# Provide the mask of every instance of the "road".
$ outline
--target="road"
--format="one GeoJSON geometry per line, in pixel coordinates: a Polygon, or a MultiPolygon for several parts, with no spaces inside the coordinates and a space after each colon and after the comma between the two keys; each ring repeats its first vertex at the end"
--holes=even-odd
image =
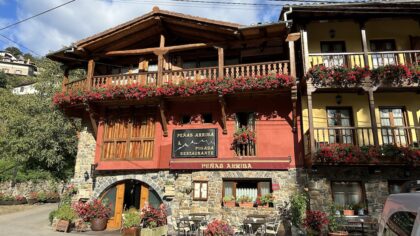
{"type": "MultiPolygon", "coordinates": [[[[0,235],[3,236],[62,236],[67,234],[62,233],[53,231],[49,223],[48,216],[51,211],[57,208],[57,204],[46,204],[40,205],[27,210],[8,214],[0,215],[0,235]]],[[[73,232],[69,235],[78,235],[82,236],[93,235],[121,235],[114,232],[96,232],[74,233],[73,232]]]]}

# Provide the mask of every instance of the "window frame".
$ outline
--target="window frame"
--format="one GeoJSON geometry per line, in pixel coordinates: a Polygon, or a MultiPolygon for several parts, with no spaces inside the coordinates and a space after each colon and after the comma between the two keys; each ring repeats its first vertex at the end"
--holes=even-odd
{"type": "MultiPolygon", "coordinates": [[[[353,107],[351,106],[327,106],[326,108],[326,112],[327,128],[354,128],[355,126],[354,116],[353,111],[353,107]],[[349,112],[349,120],[350,125],[348,126],[344,126],[343,127],[342,122],[340,117],[340,126],[331,126],[329,123],[329,118],[328,113],[329,115],[329,110],[337,110],[335,111],[342,110],[348,110],[349,112]]],[[[352,143],[350,144],[356,144],[356,137],[355,130],[353,129],[349,129],[351,137],[352,143]]],[[[339,135],[339,129],[335,130],[335,137],[339,136],[339,142],[334,141],[336,142],[334,143],[344,144],[343,139],[343,134],[339,135]]],[[[330,143],[331,144],[329,139],[331,135],[328,129],[328,143],[330,143]]]]}
{"type": "Polygon", "coordinates": [[[257,188],[257,195],[261,196],[261,188],[260,183],[264,182],[268,182],[270,191],[269,189],[270,194],[273,194],[273,188],[272,186],[273,180],[269,178],[265,179],[264,178],[258,179],[260,178],[240,179],[234,179],[226,178],[222,179],[222,200],[225,196],[225,192],[224,183],[227,182],[233,182],[233,189],[232,187],[233,196],[236,200],[237,191],[236,193],[237,189],[238,182],[256,182],[257,188]]]}
{"type": "MultiPolygon", "coordinates": [[[[397,135],[395,133],[395,128],[402,127],[408,127],[409,125],[408,115],[407,110],[405,106],[380,106],[378,107],[379,115],[379,120],[381,133],[382,143],[384,135],[382,129],[384,129],[391,128],[392,132],[393,143],[396,144],[396,140],[397,135]],[[394,109],[401,109],[402,116],[403,120],[403,126],[395,126],[395,122],[392,110],[394,109]],[[381,110],[391,110],[391,112],[389,112],[389,120],[390,126],[384,126],[382,125],[382,121],[381,110]]],[[[412,142],[411,138],[406,129],[404,129],[404,134],[406,141],[406,142],[405,146],[409,146],[412,142]]],[[[400,144],[398,145],[403,145],[401,144],[400,144]]]]}
{"type": "MultiPolygon", "coordinates": [[[[149,110],[143,111],[136,110],[132,110],[125,112],[119,112],[116,110],[109,110],[107,112],[103,130],[102,134],[101,147],[101,161],[148,161],[153,160],[154,153],[154,149],[156,138],[156,115],[153,111],[149,110]],[[105,138],[109,128],[109,122],[114,119],[118,119],[127,120],[127,125],[128,125],[126,137],[122,138],[111,138],[109,139],[105,138]],[[153,119],[153,126],[154,132],[152,133],[153,137],[132,137],[133,120],[137,120],[141,123],[144,118],[148,121],[148,119],[153,119]],[[130,145],[132,141],[137,141],[142,143],[142,144],[146,141],[153,142],[151,149],[151,157],[146,158],[139,156],[139,158],[134,158],[130,157],[130,145]],[[114,143],[115,148],[116,150],[117,147],[115,143],[120,142],[124,142],[126,147],[125,153],[123,158],[118,159],[115,155],[115,149],[113,154],[107,159],[105,159],[105,151],[104,151],[106,143],[114,143]]],[[[140,123],[140,130],[142,127],[140,123]]]]}
{"type": "Polygon", "coordinates": [[[207,201],[208,199],[208,181],[196,180],[197,181],[193,181],[193,201],[207,201]],[[196,193],[195,184],[198,183],[200,184],[199,192],[199,196],[201,197],[196,198],[195,195],[196,197],[195,191],[196,193]],[[206,197],[203,197],[202,195],[202,191],[203,185],[206,185],[206,197]]]}
{"type": "Polygon", "coordinates": [[[333,188],[333,183],[338,182],[354,183],[358,183],[361,188],[361,204],[362,202],[365,206],[365,211],[368,212],[367,201],[367,199],[365,185],[364,181],[358,180],[331,180],[330,183],[331,196],[332,196],[333,203],[335,203],[335,196],[333,188]]]}

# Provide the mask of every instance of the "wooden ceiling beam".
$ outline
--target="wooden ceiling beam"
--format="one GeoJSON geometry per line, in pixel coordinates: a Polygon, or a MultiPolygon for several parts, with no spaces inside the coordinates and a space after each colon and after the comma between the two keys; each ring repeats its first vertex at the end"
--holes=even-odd
{"type": "Polygon", "coordinates": [[[109,51],[104,53],[103,55],[106,56],[120,56],[135,55],[148,54],[153,53],[157,55],[164,54],[171,52],[194,49],[210,47],[214,46],[214,44],[200,43],[196,43],[194,44],[190,44],[174,46],[162,47],[158,47],[142,49],[125,50],[109,51]]]}

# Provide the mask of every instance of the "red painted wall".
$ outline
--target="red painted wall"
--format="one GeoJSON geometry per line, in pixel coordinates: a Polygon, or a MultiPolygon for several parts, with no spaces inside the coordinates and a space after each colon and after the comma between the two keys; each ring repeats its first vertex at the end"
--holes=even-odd
{"type": "MultiPolygon", "coordinates": [[[[290,98],[290,94],[280,94],[276,95],[272,95],[248,97],[240,97],[240,95],[233,97],[226,98],[227,107],[226,110],[228,116],[227,125],[228,134],[223,134],[223,130],[221,124],[221,112],[220,105],[216,99],[213,101],[205,101],[193,100],[168,102],[166,106],[166,115],[168,122],[168,137],[163,137],[162,126],[161,128],[160,117],[157,113],[156,134],[155,138],[154,157],[152,161],[112,161],[100,162],[100,149],[103,126],[99,125],[98,132],[96,160],[99,164],[98,169],[104,170],[127,169],[169,169],[169,164],[171,160],[172,140],[172,133],[174,129],[214,128],[218,128],[218,158],[227,160],[236,158],[231,146],[235,129],[235,121],[232,115],[236,112],[256,112],[256,150],[257,158],[276,159],[284,159],[290,156],[291,160],[288,167],[295,167],[297,162],[296,158],[301,158],[301,142],[300,131],[292,132],[292,103],[290,98]],[[199,121],[200,115],[204,113],[211,113],[214,121],[209,124],[203,124],[199,121]],[[197,121],[187,124],[181,124],[182,115],[191,115],[197,117],[197,121]]],[[[300,127],[300,118],[297,126],[300,127]]]]}

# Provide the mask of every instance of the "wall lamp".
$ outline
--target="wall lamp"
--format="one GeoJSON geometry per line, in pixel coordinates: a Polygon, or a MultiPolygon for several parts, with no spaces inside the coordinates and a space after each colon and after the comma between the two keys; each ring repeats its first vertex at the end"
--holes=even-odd
{"type": "Polygon", "coordinates": [[[342,103],[342,99],[343,99],[341,95],[339,94],[337,95],[336,95],[335,99],[337,104],[340,105],[342,103]]]}
{"type": "Polygon", "coordinates": [[[84,178],[86,182],[89,178],[89,174],[88,171],[85,171],[84,174],[84,178]]]}

